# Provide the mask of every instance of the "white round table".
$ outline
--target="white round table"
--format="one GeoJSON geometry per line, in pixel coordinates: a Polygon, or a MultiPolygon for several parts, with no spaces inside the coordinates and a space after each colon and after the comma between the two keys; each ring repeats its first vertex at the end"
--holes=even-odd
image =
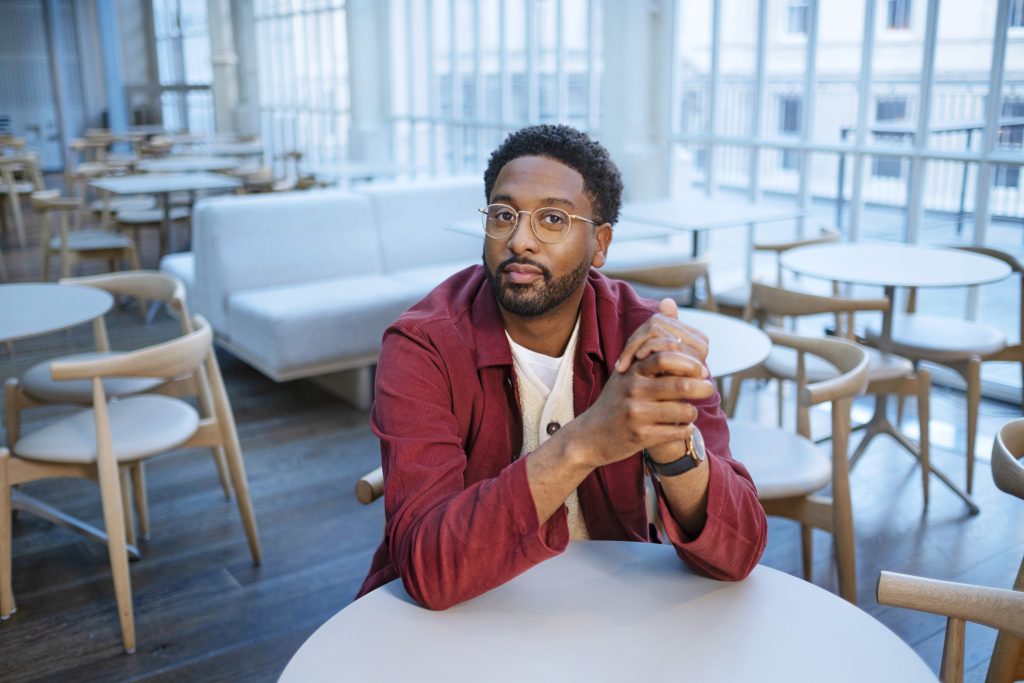
{"type": "Polygon", "coordinates": [[[209,156],[174,156],[170,157],[147,160],[137,164],[138,170],[145,172],[179,173],[200,172],[213,172],[226,170],[238,167],[238,162],[228,158],[209,156]]]}
{"type": "Polygon", "coordinates": [[[685,568],[669,545],[619,542],[575,542],[566,551],[494,590],[445,611],[430,611],[415,604],[395,580],[346,607],[315,632],[295,654],[279,680],[284,683],[350,680],[397,681],[699,681],[703,683],[750,681],[900,682],[937,681],[930,669],[907,644],[871,616],[834,595],[794,577],[760,565],[744,582],[726,583],[700,577],[685,568]]]}
{"type": "Polygon", "coordinates": [[[712,376],[716,378],[723,378],[755,367],[766,359],[771,349],[771,340],[763,331],[752,325],[732,317],[710,312],[684,308],[679,310],[679,317],[681,321],[701,331],[708,337],[709,345],[707,364],[712,376]]]}
{"type": "Polygon", "coordinates": [[[0,284],[0,341],[10,341],[56,331],[88,322],[105,314],[114,303],[111,293],[96,288],[46,283],[0,284]]]}
{"type": "Polygon", "coordinates": [[[805,247],[784,252],[781,256],[782,266],[796,273],[813,277],[855,284],[889,287],[954,287],[984,284],[997,281],[1009,276],[1011,271],[1007,264],[987,256],[954,249],[900,244],[833,244],[805,247]]]}

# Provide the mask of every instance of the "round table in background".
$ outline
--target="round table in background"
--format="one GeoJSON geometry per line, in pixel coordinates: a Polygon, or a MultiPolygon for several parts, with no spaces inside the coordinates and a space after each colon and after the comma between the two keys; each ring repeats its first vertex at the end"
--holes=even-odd
{"type": "Polygon", "coordinates": [[[48,333],[89,322],[104,315],[112,306],[113,298],[110,293],[96,288],[50,283],[29,283],[25,284],[0,284],[0,341],[10,341],[48,333]]]}
{"type": "Polygon", "coordinates": [[[771,339],[761,330],[750,324],[729,316],[692,309],[685,308],[679,310],[679,320],[703,332],[708,338],[708,352],[707,365],[713,377],[722,378],[747,370],[758,365],[766,359],[771,349],[771,339]]]}
{"type": "Polygon", "coordinates": [[[801,579],[759,565],[745,581],[730,583],[704,578],[685,568],[670,545],[593,541],[570,543],[565,553],[538,565],[496,589],[444,611],[432,611],[415,604],[396,580],[350,604],[317,630],[294,655],[279,680],[284,683],[348,680],[441,682],[460,681],[699,681],[703,683],[746,681],[936,683],[934,674],[912,649],[885,626],[857,607],[801,579]]]}
{"type": "Polygon", "coordinates": [[[137,169],[144,172],[159,173],[217,172],[235,168],[240,164],[232,159],[212,156],[172,156],[168,157],[152,159],[140,162],[136,165],[137,169]]]}

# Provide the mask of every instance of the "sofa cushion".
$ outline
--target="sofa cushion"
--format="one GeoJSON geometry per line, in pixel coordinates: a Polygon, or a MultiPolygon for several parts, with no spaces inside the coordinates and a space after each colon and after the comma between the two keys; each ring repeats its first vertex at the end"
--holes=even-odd
{"type": "Polygon", "coordinates": [[[166,255],[160,261],[160,270],[165,273],[175,276],[184,284],[186,291],[186,298],[191,310],[195,278],[194,277],[194,255],[190,252],[182,252],[166,255]]]}
{"type": "Polygon", "coordinates": [[[474,260],[479,261],[482,250],[482,233],[480,239],[445,229],[454,223],[479,220],[478,209],[486,205],[482,177],[473,176],[366,185],[358,190],[370,199],[378,229],[384,272],[393,273],[428,265],[474,260]]]}
{"type": "Polygon", "coordinates": [[[363,275],[299,284],[249,290],[232,295],[228,301],[228,333],[233,347],[279,379],[301,376],[303,369],[378,352],[382,335],[387,326],[425,293],[421,288],[406,283],[400,278],[377,275],[363,275]]]}
{"type": "Polygon", "coordinates": [[[480,263],[482,259],[478,258],[457,262],[451,262],[435,265],[431,265],[404,270],[400,273],[390,274],[389,277],[396,278],[406,285],[419,291],[421,298],[425,297],[430,291],[456,273],[466,268],[480,263]]]}
{"type": "Polygon", "coordinates": [[[256,196],[234,196],[204,199],[197,204],[194,214],[195,293],[193,308],[207,317],[217,333],[230,335],[228,320],[228,301],[235,294],[255,289],[328,280],[342,276],[355,276],[381,272],[382,260],[369,200],[365,197],[344,191],[287,193],[256,196]]]}

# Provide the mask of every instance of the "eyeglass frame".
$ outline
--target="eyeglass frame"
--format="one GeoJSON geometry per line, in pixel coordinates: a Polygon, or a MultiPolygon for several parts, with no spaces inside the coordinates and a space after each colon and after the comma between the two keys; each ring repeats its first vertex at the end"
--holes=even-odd
{"type": "Polygon", "coordinates": [[[563,242],[571,232],[573,218],[590,224],[595,227],[601,225],[598,221],[574,214],[557,207],[540,207],[532,212],[525,210],[517,210],[508,204],[498,203],[493,203],[478,211],[482,216],[484,224],[484,231],[486,235],[495,239],[509,240],[516,232],[520,223],[520,217],[522,213],[527,213],[530,218],[529,224],[532,233],[539,241],[545,244],[557,244],[563,242]],[[533,218],[535,213],[548,210],[557,210],[567,215],[569,219],[569,225],[560,239],[554,242],[548,241],[540,237],[533,218]],[[508,235],[504,237],[496,237],[487,232],[486,224],[487,224],[488,209],[495,206],[507,208],[516,214],[516,221],[508,235]]]}

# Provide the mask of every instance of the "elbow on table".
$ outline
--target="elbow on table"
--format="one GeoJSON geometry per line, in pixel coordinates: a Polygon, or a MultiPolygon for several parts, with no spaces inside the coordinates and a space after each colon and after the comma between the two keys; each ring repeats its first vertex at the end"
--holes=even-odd
{"type": "Polygon", "coordinates": [[[444,611],[462,601],[466,598],[461,598],[451,588],[440,585],[430,585],[435,582],[422,581],[418,576],[416,572],[407,568],[401,575],[403,586],[410,597],[421,606],[432,611],[444,611]]]}

